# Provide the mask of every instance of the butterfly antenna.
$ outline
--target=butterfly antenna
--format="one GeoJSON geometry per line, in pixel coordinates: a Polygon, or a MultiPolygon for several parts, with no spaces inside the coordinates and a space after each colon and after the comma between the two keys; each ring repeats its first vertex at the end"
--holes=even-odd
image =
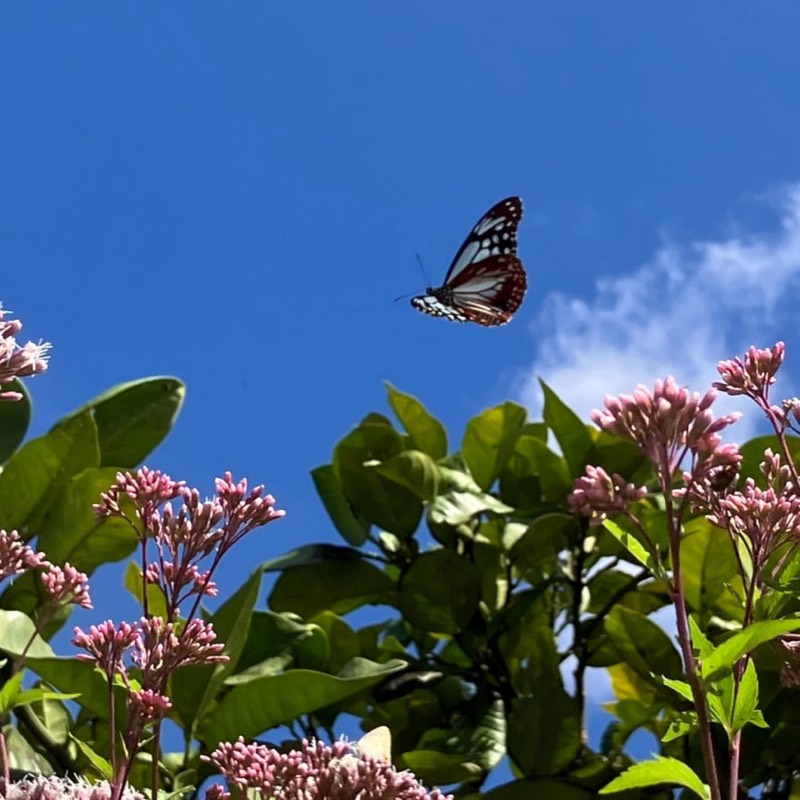
{"type": "Polygon", "coordinates": [[[420,254],[416,252],[416,258],[419,265],[425,281],[426,285],[431,285],[423,264],[420,254]]]}

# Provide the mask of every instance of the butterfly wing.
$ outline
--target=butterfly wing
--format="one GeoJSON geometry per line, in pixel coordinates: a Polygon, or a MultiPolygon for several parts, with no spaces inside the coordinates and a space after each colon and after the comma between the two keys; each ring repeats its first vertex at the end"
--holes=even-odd
{"type": "Polygon", "coordinates": [[[492,256],[517,254],[517,228],[522,216],[522,199],[514,196],[498,202],[480,219],[469,234],[454,258],[445,277],[444,285],[448,285],[457,278],[460,273],[470,265],[492,256]]]}
{"type": "Polygon", "coordinates": [[[527,286],[526,272],[517,256],[517,228],[522,215],[522,200],[518,197],[509,197],[493,206],[476,224],[458,251],[449,268],[443,286],[428,289],[425,295],[415,297],[410,301],[414,307],[428,314],[462,322],[470,321],[486,326],[502,325],[509,321],[522,302],[527,286]]]}
{"type": "Polygon", "coordinates": [[[391,733],[388,727],[384,726],[380,726],[370,731],[363,737],[358,742],[356,746],[360,754],[373,758],[377,760],[391,763],[391,733]]]}
{"type": "Polygon", "coordinates": [[[519,259],[513,256],[492,256],[463,269],[454,281],[438,289],[432,289],[425,295],[414,298],[412,302],[415,308],[431,315],[443,317],[460,322],[473,322],[486,326],[496,326],[508,323],[521,304],[527,287],[526,273],[519,259]]]}

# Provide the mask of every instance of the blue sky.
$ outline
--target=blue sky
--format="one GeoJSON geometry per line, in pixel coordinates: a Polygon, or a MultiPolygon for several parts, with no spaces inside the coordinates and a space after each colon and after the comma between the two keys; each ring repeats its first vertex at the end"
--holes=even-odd
{"type": "Polygon", "coordinates": [[[796,311],[800,268],[800,112],[797,99],[799,5],[789,1],[686,4],[448,0],[395,3],[73,3],[5,3],[0,9],[0,129],[4,148],[0,184],[0,299],[23,320],[27,337],[54,342],[51,369],[32,383],[36,433],[115,382],[166,373],[185,380],[189,392],[177,428],[147,463],[211,492],[213,477],[227,469],[267,484],[289,516],[243,544],[227,572],[228,590],[255,564],[309,540],[336,540],[307,475],[366,412],[386,411],[384,379],[421,398],[448,426],[454,447],[466,421],[487,406],[511,398],[537,406],[533,377],[539,374],[586,414],[604,395],[671,372],[684,384],[703,389],[718,359],[783,338],[789,346],[789,372],[797,361],[796,311]],[[424,289],[416,252],[437,285],[468,229],[490,205],[511,193],[524,197],[519,252],[530,276],[527,300],[510,326],[492,330],[425,317],[394,297],[424,289]]]}

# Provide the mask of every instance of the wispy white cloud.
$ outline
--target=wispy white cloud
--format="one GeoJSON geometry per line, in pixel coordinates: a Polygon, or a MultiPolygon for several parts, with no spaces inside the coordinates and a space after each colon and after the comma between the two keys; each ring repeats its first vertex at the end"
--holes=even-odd
{"type": "MultiPolygon", "coordinates": [[[[598,278],[593,296],[585,299],[559,293],[546,297],[536,327],[537,355],[522,383],[522,401],[534,408],[541,408],[541,394],[536,377],[540,376],[586,420],[591,409],[601,407],[604,395],[632,391],[640,382],[651,386],[654,380],[672,374],[681,384],[702,392],[717,378],[716,362],[740,353],[751,344],[761,347],[794,337],[800,302],[800,183],[791,185],[769,199],[776,218],[773,231],[738,231],[724,239],[683,244],[667,241],[647,263],[622,276],[598,278]]],[[[761,422],[752,407],[723,398],[719,410],[737,407],[748,413],[732,431],[737,441],[752,437],[761,422]]],[[[795,391],[785,381],[786,395],[795,391]]]]}

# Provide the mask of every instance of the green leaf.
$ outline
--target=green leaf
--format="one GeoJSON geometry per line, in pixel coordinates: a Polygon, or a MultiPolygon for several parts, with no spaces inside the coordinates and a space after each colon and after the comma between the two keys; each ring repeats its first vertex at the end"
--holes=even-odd
{"type": "MultiPolygon", "coordinates": [[[[103,720],[109,720],[109,697],[108,684],[104,676],[92,663],[74,658],[53,657],[27,658],[26,665],[47,682],[63,692],[79,695],[79,704],[103,720]]],[[[121,711],[125,708],[127,694],[121,686],[115,687],[118,724],[124,728],[125,720],[119,718],[121,711]]]]}
{"type": "Polygon", "coordinates": [[[374,468],[374,464],[385,461],[402,452],[404,447],[400,436],[385,418],[371,414],[335,447],[333,465],[344,494],[359,514],[371,522],[405,539],[411,537],[418,527],[423,511],[422,501],[412,491],[380,475],[374,468]]]}
{"type": "Polygon", "coordinates": [[[471,562],[448,549],[440,549],[420,554],[400,579],[400,608],[407,619],[422,630],[437,633],[454,633],[465,627],[476,611],[481,593],[481,575],[471,562]]]}
{"type": "MultiPolygon", "coordinates": [[[[342,617],[329,611],[324,611],[309,620],[310,624],[316,625],[326,635],[329,646],[325,660],[318,665],[318,669],[335,674],[345,667],[348,662],[362,655],[360,642],[357,634],[345,621],[342,617]]],[[[310,667],[310,664],[303,664],[299,666],[310,667]]]]}
{"type": "Polygon", "coordinates": [[[284,569],[275,584],[269,599],[270,607],[276,611],[291,611],[307,618],[326,610],[344,614],[366,604],[380,604],[397,605],[396,587],[393,580],[382,571],[364,559],[348,560],[331,559],[312,564],[284,569]]]}
{"type": "Polygon", "coordinates": [[[436,497],[429,507],[429,521],[431,526],[446,525],[454,527],[467,523],[477,516],[490,513],[502,515],[511,513],[513,509],[487,493],[480,493],[449,491],[436,497]]]}
{"type": "Polygon", "coordinates": [[[310,471],[318,494],[331,520],[339,533],[346,542],[355,547],[359,547],[367,540],[371,526],[368,521],[359,516],[356,511],[346,498],[332,465],[324,465],[310,471]]]}
{"type": "Polygon", "coordinates": [[[668,728],[661,738],[662,742],[667,743],[688,735],[697,730],[698,726],[697,714],[693,711],[676,712],[669,720],[668,728]]]}
{"type": "MultiPolygon", "coordinates": [[[[506,754],[506,719],[501,700],[487,701],[479,700],[468,705],[462,693],[458,702],[466,711],[448,731],[431,730],[423,734],[414,750],[404,750],[397,766],[411,770],[419,779],[427,784],[440,785],[474,780],[487,773],[501,762],[506,754]]],[[[397,729],[406,728],[408,724],[394,717],[392,721],[397,729]]],[[[427,727],[418,717],[414,728],[427,727]]],[[[435,707],[431,707],[431,712],[436,713],[435,707]]]]}
{"type": "Polygon", "coordinates": [[[61,494],[40,528],[38,545],[53,563],[61,564],[68,561],[77,568],[89,574],[102,564],[121,560],[133,552],[138,542],[137,537],[125,520],[118,518],[99,519],[91,506],[100,501],[100,494],[108,489],[115,480],[117,470],[112,467],[86,469],[69,479],[65,484],[61,494]]]}
{"type": "Polygon", "coordinates": [[[576,757],[582,748],[581,724],[576,701],[562,690],[552,689],[529,697],[520,698],[515,702],[509,719],[508,738],[509,755],[526,777],[551,776],[564,770],[576,757]]]}
{"type": "Polygon", "coordinates": [[[13,455],[0,474],[0,527],[7,530],[20,529],[26,526],[35,530],[58,497],[66,481],[86,468],[98,466],[100,458],[95,424],[90,415],[86,414],[72,417],[59,423],[48,433],[29,442],[13,455]]]}
{"type": "Polygon", "coordinates": [[[644,566],[652,573],[658,575],[663,572],[663,568],[659,566],[658,562],[654,555],[649,552],[642,543],[629,532],[625,530],[612,520],[608,519],[603,521],[603,528],[611,533],[614,537],[637,562],[644,566]]]}
{"type": "Polygon", "coordinates": [[[90,745],[76,737],[71,735],[72,739],[97,772],[104,780],[109,781],[113,780],[113,770],[109,761],[96,753],[90,745]]]}
{"type": "Polygon", "coordinates": [[[672,689],[683,698],[691,702],[694,700],[691,688],[687,682],[680,680],[661,677],[660,680],[666,686],[672,689]]]}
{"type": "Polygon", "coordinates": [[[511,402],[506,403],[487,410],[469,421],[462,442],[462,454],[471,474],[481,489],[488,491],[499,476],[512,454],[517,440],[526,421],[527,413],[523,407],[511,402]]]}
{"type": "Polygon", "coordinates": [[[11,709],[15,707],[15,701],[20,693],[24,673],[20,671],[6,680],[0,689],[0,714],[6,715],[11,709]]]}
{"type": "Polygon", "coordinates": [[[712,653],[706,657],[702,658],[701,673],[702,678],[707,681],[713,680],[718,674],[730,669],[737,663],[740,658],[750,652],[761,644],[771,640],[785,633],[789,633],[800,629],[800,618],[766,621],[753,623],[741,631],[736,633],[714,649],[712,653]]]}
{"type": "Polygon", "coordinates": [[[572,478],[576,478],[583,474],[586,465],[590,462],[594,446],[592,436],[586,425],[572,410],[568,408],[548,386],[545,382],[539,379],[544,395],[543,417],[546,424],[552,430],[566,460],[569,466],[572,478]]]}
{"type": "Polygon", "coordinates": [[[755,666],[752,660],[748,660],[747,665],[740,681],[738,691],[735,695],[735,705],[731,720],[731,728],[734,733],[740,730],[749,723],[764,728],[769,727],[758,709],[758,702],[759,692],[758,679],[755,666]]]}
{"type": "Polygon", "coordinates": [[[687,601],[692,611],[703,612],[710,609],[723,592],[727,593],[727,586],[738,572],[738,565],[729,534],[717,527],[713,526],[705,518],[701,517],[690,521],[685,527],[685,534],[681,541],[681,559],[684,588],[687,601]]]}
{"type": "Polygon", "coordinates": [[[414,450],[406,450],[378,464],[374,468],[379,474],[391,481],[412,491],[418,498],[430,502],[435,498],[439,491],[440,475],[437,465],[431,457],[422,452],[414,450]]]}
{"type": "Polygon", "coordinates": [[[707,788],[693,770],[686,764],[676,759],[656,756],[655,760],[635,764],[598,791],[601,795],[631,789],[643,788],[657,785],[666,784],[683,786],[693,792],[698,796],[705,799],[710,796],[707,788]]]}
{"type": "Polygon", "coordinates": [[[614,645],[627,664],[643,679],[661,687],[661,683],[654,675],[663,675],[670,678],[679,678],[682,674],[681,660],[669,637],[661,628],[642,614],[618,605],[613,608],[605,619],[605,629],[614,645]]]}
{"type": "Polygon", "coordinates": [[[32,406],[30,396],[23,383],[17,377],[9,382],[2,385],[2,392],[13,391],[23,394],[22,399],[17,401],[0,401],[0,464],[5,463],[17,449],[23,441],[29,426],[32,412],[32,406]]]}
{"type": "Polygon", "coordinates": [[[221,664],[183,667],[173,680],[171,697],[177,710],[190,732],[194,732],[198,721],[204,715],[215,700],[227,677],[239,666],[238,662],[248,637],[252,613],[260,593],[263,571],[259,566],[239,588],[207,621],[212,624],[218,640],[225,643],[225,653],[230,660],[221,664]]]}
{"type": "Polygon", "coordinates": [[[180,380],[167,376],[157,376],[120,384],[95,397],[71,416],[90,411],[97,426],[101,456],[101,466],[134,468],[164,439],[171,429],[183,403],[185,388],[180,380]]]}
{"type": "Polygon", "coordinates": [[[16,610],[6,610],[0,609],[0,651],[14,657],[19,657],[24,654],[28,657],[51,657],[53,652],[49,644],[38,635],[33,621],[25,614],[16,610]]]}
{"type": "Polygon", "coordinates": [[[426,410],[419,400],[412,396],[401,392],[394,387],[390,383],[386,382],[390,405],[411,439],[413,449],[423,452],[435,460],[443,458],[447,455],[447,437],[445,429],[441,423],[426,410]]]}
{"type": "Polygon", "coordinates": [[[235,686],[206,719],[199,732],[199,737],[209,747],[214,747],[221,741],[233,741],[239,736],[252,738],[267,730],[356,695],[384,680],[389,676],[406,667],[406,661],[392,660],[381,665],[358,657],[352,660],[338,676],[302,669],[290,670],[280,675],[259,677],[249,682],[235,686]]]}

